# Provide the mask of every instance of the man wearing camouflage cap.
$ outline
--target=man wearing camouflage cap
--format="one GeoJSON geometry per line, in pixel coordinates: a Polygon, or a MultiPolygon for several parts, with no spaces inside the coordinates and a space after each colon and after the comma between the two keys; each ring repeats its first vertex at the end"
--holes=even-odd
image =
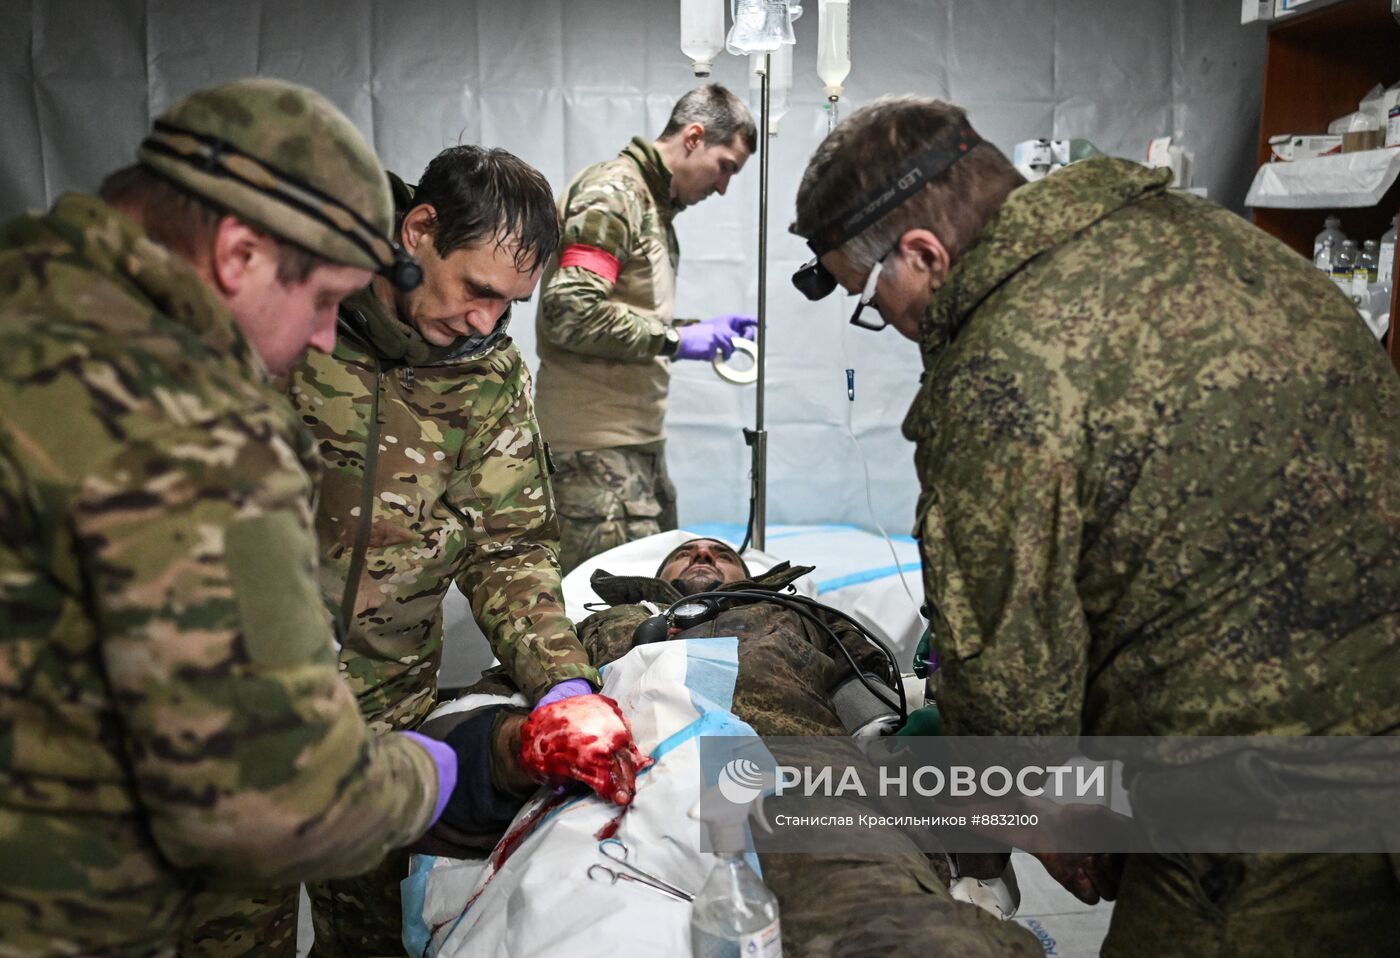
{"type": "Polygon", "coordinates": [[[312,90],[254,79],[195,94],[167,111],[141,146],[139,164],[111,175],[97,197],[68,193],[46,214],[19,217],[0,230],[0,705],[0,954],[170,954],[192,902],[207,888],[252,887],[355,873],[423,833],[446,806],[470,814],[493,803],[489,728],[452,746],[411,735],[371,735],[337,669],[331,629],[317,590],[311,501],[314,455],[268,372],[289,369],[309,345],[331,349],[337,303],[379,271],[410,287],[418,267],[388,239],[392,209],[387,181],[372,151],[344,116],[312,90]]]}
{"type": "MultiPolygon", "coordinates": [[[[952,731],[976,735],[1377,735],[1400,729],[1400,449],[1394,429],[1400,382],[1349,303],[1307,261],[1228,211],[1167,189],[1169,174],[1108,157],[1082,161],[1029,185],[956,107],[923,97],[883,99],[853,114],[817,148],[800,185],[795,229],[817,257],[793,278],[815,300],[840,285],[861,295],[851,322],[879,330],[882,320],[921,345],[925,373],[904,425],[922,486],[916,527],[941,678],[940,705],[952,731]]],[[[1103,955],[1392,953],[1397,878],[1386,855],[1181,855],[1130,856],[1103,955]]],[[[1133,798],[1164,768],[1126,768],[1133,798]]],[[[1088,856],[1089,873],[1110,893],[1119,877],[1088,856]]]]}
{"type": "Polygon", "coordinates": [[[540,361],[537,401],[541,426],[558,463],[554,484],[560,514],[562,567],[566,573],[588,557],[629,541],[677,527],[675,491],[666,470],[664,422],[672,359],[704,360],[732,354],[734,337],[754,338],[754,318],[729,314],[697,322],[675,320],[675,285],[680,252],[673,221],[679,211],[725,190],[756,147],[756,127],[746,104],[722,86],[712,84],[689,91],[676,103],[666,127],[655,141],[638,136],[614,159],[591,165],[578,174],[560,198],[564,236],[562,249],[546,270],[536,325],[540,361]]]}

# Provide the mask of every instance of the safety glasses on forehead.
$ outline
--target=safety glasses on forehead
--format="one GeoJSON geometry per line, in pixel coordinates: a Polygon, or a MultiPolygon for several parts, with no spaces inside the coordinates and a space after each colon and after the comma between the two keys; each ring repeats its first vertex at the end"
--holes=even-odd
{"type": "MultiPolygon", "coordinates": [[[[877,222],[916,193],[928,182],[944,172],[982,141],[969,125],[963,124],[949,136],[945,136],[907,163],[889,183],[864,198],[845,213],[821,228],[807,241],[814,257],[793,274],[792,283],[808,300],[815,301],[827,297],[838,285],[836,278],[820,263],[820,257],[843,246],[846,242],[877,222]]],[[[881,266],[876,263],[851,323],[870,329],[884,328],[857,321],[862,310],[873,302],[873,288],[881,266]]]]}

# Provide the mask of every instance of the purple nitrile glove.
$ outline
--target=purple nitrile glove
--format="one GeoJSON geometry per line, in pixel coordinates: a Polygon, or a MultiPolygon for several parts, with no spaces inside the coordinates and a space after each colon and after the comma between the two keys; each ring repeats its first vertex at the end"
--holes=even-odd
{"type": "Polygon", "coordinates": [[[705,322],[719,326],[726,326],[733,336],[738,336],[750,340],[754,340],[757,323],[757,318],[744,314],[727,314],[714,317],[705,322]]]}
{"type": "Polygon", "coordinates": [[[735,348],[732,341],[735,336],[752,339],[756,320],[751,317],[739,315],[726,315],[675,328],[680,341],[675,356],[679,359],[709,360],[718,352],[728,359],[735,348]]]}
{"type": "Polygon", "coordinates": [[[398,733],[412,740],[426,750],[436,766],[438,778],[437,783],[438,790],[433,815],[428,827],[436,823],[441,816],[454,790],[458,775],[458,765],[456,753],[452,747],[445,742],[411,731],[406,731],[398,733]]]}
{"type": "Polygon", "coordinates": [[[594,690],[588,681],[584,679],[578,678],[560,682],[551,687],[535,705],[533,711],[557,701],[575,696],[593,694],[594,690]]]}

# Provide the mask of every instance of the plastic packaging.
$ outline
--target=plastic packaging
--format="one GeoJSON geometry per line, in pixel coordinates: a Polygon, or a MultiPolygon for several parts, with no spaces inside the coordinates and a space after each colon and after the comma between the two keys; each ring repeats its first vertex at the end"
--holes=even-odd
{"type": "Polygon", "coordinates": [[[838,118],[838,100],[844,91],[843,84],[849,74],[851,66],[849,37],[850,23],[850,0],[818,0],[818,43],[817,70],[828,100],[829,128],[834,128],[838,118]]]}
{"type": "Polygon", "coordinates": [[[1370,330],[1378,341],[1384,336],[1389,326],[1391,295],[1391,285],[1387,282],[1380,282],[1367,287],[1366,294],[1358,303],[1358,311],[1370,330]]]}
{"type": "MultiPolygon", "coordinates": [[[[779,120],[789,111],[793,71],[793,45],[783,44],[771,53],[771,75],[769,79],[769,117],[768,136],[777,136],[779,120]]],[[[765,63],[765,53],[752,53],[750,57],[750,86],[752,111],[757,119],[761,114],[762,73],[765,63]]],[[[802,14],[802,6],[789,4],[790,19],[795,22],[802,14]]]]}
{"type": "Polygon", "coordinates": [[[693,62],[693,69],[696,77],[706,77],[710,75],[714,58],[724,49],[724,0],[681,0],[681,49],[693,62]]]}
{"type": "MultiPolygon", "coordinates": [[[[1323,245],[1324,240],[1330,236],[1333,242],[1334,250],[1339,248],[1347,238],[1340,228],[1340,219],[1335,216],[1329,216],[1325,219],[1324,228],[1315,238],[1313,249],[1314,262],[1317,263],[1317,257],[1323,245]]],[[[1331,257],[1329,256],[1326,267],[1318,264],[1320,268],[1330,271],[1331,263],[1331,257]]]]}
{"type": "Polygon", "coordinates": [[[1377,84],[1360,100],[1357,111],[1366,114],[1371,119],[1365,129],[1384,129],[1386,120],[1385,99],[1386,90],[1379,84],[1377,84]]]}
{"type": "Polygon", "coordinates": [[[714,789],[689,814],[705,823],[718,860],[693,901],[691,923],[691,953],[694,958],[716,958],[720,956],[739,955],[745,958],[780,958],[782,951],[779,907],[777,899],[743,858],[745,821],[755,806],[736,803],[714,789]]]}
{"type": "Polygon", "coordinates": [[[1395,264],[1397,230],[1394,224],[1390,229],[1382,235],[1379,241],[1379,247],[1377,261],[1380,281],[1389,282],[1392,278],[1395,264]]]}
{"type": "Polygon", "coordinates": [[[1332,260],[1331,275],[1334,282],[1343,293],[1351,295],[1352,270],[1356,257],[1356,243],[1347,239],[1335,253],[1332,260]]]}
{"type": "Polygon", "coordinates": [[[788,0],[733,0],[732,12],[733,22],[727,41],[727,49],[733,55],[772,52],[782,45],[795,43],[788,7],[788,0]]]}

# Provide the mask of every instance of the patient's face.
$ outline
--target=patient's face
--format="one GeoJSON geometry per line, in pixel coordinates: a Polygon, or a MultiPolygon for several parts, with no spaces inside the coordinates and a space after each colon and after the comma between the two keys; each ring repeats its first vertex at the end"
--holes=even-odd
{"type": "Polygon", "coordinates": [[[740,556],[726,544],[712,539],[695,539],[684,543],[669,555],[660,568],[657,577],[674,584],[685,595],[711,590],[721,584],[738,581],[746,577],[740,556]]]}

